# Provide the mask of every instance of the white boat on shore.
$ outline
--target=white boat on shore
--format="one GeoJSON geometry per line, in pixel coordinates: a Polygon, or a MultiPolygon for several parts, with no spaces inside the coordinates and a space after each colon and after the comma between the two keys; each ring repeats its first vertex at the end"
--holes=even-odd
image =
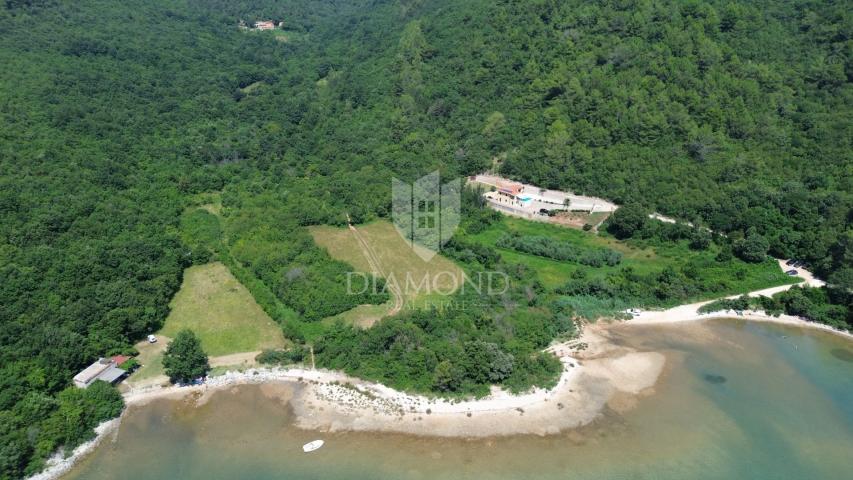
{"type": "Polygon", "coordinates": [[[303,450],[306,454],[307,453],[314,451],[320,448],[324,445],[324,441],[322,440],[316,440],[303,445],[303,450]]]}

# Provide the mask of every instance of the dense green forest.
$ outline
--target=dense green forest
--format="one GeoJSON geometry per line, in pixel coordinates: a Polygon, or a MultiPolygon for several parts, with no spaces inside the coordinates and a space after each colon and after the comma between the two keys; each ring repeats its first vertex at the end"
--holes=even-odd
{"type": "MultiPolygon", "coordinates": [[[[676,216],[728,235],[735,255],[763,249],[775,256],[805,258],[834,288],[825,291],[792,293],[785,305],[832,303],[827,315],[836,320],[849,309],[853,275],[853,190],[851,20],[845,1],[749,1],[363,0],[128,0],[7,0],[0,5],[0,321],[0,478],[18,478],[36,471],[59,445],[73,446],[90,437],[92,426],[118,412],[119,398],[102,386],[82,392],[69,388],[73,374],[99,356],[131,351],[133,343],[161,325],[185,267],[219,255],[291,337],[315,337],[325,364],[426,391],[479,391],[493,381],[515,388],[552,381],[555,365],[531,352],[567,328],[568,306],[547,301],[531,272],[501,260],[491,249],[459,239],[445,252],[464,265],[494,265],[520,280],[510,299],[521,306],[484,305],[480,312],[413,312],[399,322],[385,321],[372,333],[336,327],[322,336],[315,320],[373,298],[345,298],[340,279],[350,267],[330,259],[301,228],[307,225],[367,220],[389,215],[391,176],[409,180],[439,168],[446,178],[492,169],[549,187],[561,187],[676,216]],[[186,219],[186,209],[210,192],[221,192],[222,218],[186,219]],[[285,36],[238,29],[238,22],[270,18],[285,22],[285,36]],[[374,371],[378,358],[394,358],[400,372],[374,371]],[[426,344],[420,359],[406,348],[426,344]],[[188,221],[196,235],[182,236],[188,221]]],[[[662,237],[643,225],[633,242],[662,237]]]]}

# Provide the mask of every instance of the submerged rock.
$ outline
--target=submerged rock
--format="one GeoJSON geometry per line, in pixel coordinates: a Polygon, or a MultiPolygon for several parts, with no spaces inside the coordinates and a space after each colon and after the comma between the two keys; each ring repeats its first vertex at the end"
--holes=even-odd
{"type": "Polygon", "coordinates": [[[726,377],[725,377],[721,375],[709,374],[705,374],[704,373],[703,378],[706,382],[713,384],[722,384],[726,382],[727,381],[726,377]]]}
{"type": "Polygon", "coordinates": [[[843,361],[853,363],[853,351],[842,348],[831,349],[831,355],[836,358],[843,361]]]}

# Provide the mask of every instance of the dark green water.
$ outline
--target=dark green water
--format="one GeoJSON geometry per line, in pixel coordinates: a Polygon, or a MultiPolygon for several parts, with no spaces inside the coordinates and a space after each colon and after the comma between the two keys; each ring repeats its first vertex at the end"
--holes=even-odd
{"type": "Polygon", "coordinates": [[[107,439],[67,479],[337,479],[529,479],[843,479],[853,472],[853,342],[826,334],[771,325],[723,321],[706,324],[659,327],[624,327],[619,330],[620,341],[635,347],[664,352],[670,361],[654,395],[641,399],[635,409],[621,415],[609,410],[595,424],[554,437],[520,437],[485,440],[456,440],[419,438],[400,435],[355,433],[321,434],[294,430],[286,405],[260,387],[244,387],[215,395],[208,403],[195,409],[184,402],[159,401],[132,411],[125,419],[114,441],[107,439]],[[326,446],[311,454],[302,454],[300,445],[317,438],[326,439],[326,446]]]}

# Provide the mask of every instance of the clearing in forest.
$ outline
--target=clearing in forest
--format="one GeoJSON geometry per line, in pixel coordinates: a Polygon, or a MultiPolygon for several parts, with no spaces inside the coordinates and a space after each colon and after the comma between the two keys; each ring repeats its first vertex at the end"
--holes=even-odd
{"type": "Polygon", "coordinates": [[[162,335],[156,335],[157,339],[157,343],[150,343],[146,340],[138,342],[135,347],[139,353],[135,358],[141,367],[133,373],[125,383],[137,388],[152,385],[164,384],[168,382],[162,362],[163,358],[163,354],[171,339],[162,335]]]}
{"type": "Polygon", "coordinates": [[[595,228],[607,219],[610,214],[609,212],[597,212],[593,213],[583,212],[560,212],[550,218],[551,223],[577,229],[582,229],[586,225],[590,225],[595,228]]]}
{"type": "Polygon", "coordinates": [[[160,334],[173,337],[182,329],[189,328],[197,334],[206,353],[212,356],[217,356],[275,348],[283,348],[286,344],[280,326],[265,313],[245,287],[233,276],[226,266],[219,262],[191,267],[185,271],[182,287],[170,303],[171,311],[160,334]]]}
{"type": "Polygon", "coordinates": [[[436,255],[428,263],[421,259],[400,236],[392,224],[386,221],[377,221],[348,228],[317,226],[309,229],[316,243],[327,250],[333,258],[350,263],[356,271],[369,274],[373,273],[394,283],[387,288],[392,298],[386,305],[363,305],[330,318],[339,318],[363,326],[368,326],[384,316],[396,314],[401,308],[426,308],[432,305],[440,306],[444,294],[452,293],[462,284],[463,272],[455,263],[440,255],[436,255]]]}

